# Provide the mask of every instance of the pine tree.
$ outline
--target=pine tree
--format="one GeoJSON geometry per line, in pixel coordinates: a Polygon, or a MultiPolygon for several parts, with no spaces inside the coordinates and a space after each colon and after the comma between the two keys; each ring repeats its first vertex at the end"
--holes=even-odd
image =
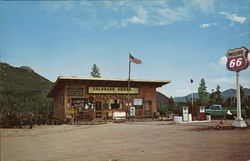
{"type": "Polygon", "coordinates": [[[100,70],[95,63],[92,68],[91,76],[97,78],[101,78],[100,70]]]}
{"type": "Polygon", "coordinates": [[[224,104],[222,104],[226,107],[230,107],[232,103],[232,99],[233,98],[229,97],[224,101],[224,104]]]}
{"type": "Polygon", "coordinates": [[[221,86],[217,85],[215,94],[216,94],[215,98],[216,96],[215,101],[215,103],[218,104],[222,104],[223,101],[221,95],[220,87],[221,86]]]}
{"type": "Polygon", "coordinates": [[[240,95],[241,101],[245,95],[243,88],[244,87],[240,85],[240,95]]]}
{"type": "Polygon", "coordinates": [[[169,101],[169,105],[173,106],[174,104],[174,100],[172,96],[170,97],[168,103],[169,101]]]}
{"type": "Polygon", "coordinates": [[[199,89],[198,87],[199,100],[201,105],[206,105],[208,102],[208,95],[207,88],[205,82],[205,81],[202,77],[200,84],[199,89]]]}
{"type": "Polygon", "coordinates": [[[212,92],[209,96],[209,105],[215,104],[216,100],[216,92],[212,91],[212,92]]]}

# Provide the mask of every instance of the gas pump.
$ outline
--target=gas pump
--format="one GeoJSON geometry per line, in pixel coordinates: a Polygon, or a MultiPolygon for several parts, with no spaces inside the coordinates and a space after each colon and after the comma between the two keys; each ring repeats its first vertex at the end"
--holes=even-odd
{"type": "Polygon", "coordinates": [[[130,107],[130,117],[132,120],[133,122],[136,115],[136,111],[135,107],[130,107]]]}
{"type": "Polygon", "coordinates": [[[198,116],[198,120],[206,120],[205,111],[205,106],[201,106],[199,107],[198,116]]]}
{"type": "Polygon", "coordinates": [[[189,121],[189,107],[187,106],[183,106],[183,121],[185,122],[189,121]]]}

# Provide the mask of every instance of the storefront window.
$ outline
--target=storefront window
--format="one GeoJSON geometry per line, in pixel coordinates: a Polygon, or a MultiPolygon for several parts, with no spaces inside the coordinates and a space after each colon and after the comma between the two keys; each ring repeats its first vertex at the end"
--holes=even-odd
{"type": "Polygon", "coordinates": [[[95,103],[95,107],[96,111],[101,111],[102,109],[102,102],[100,101],[96,101],[95,103]]]}
{"type": "Polygon", "coordinates": [[[108,110],[109,108],[109,104],[107,103],[103,103],[103,110],[108,110]]]}
{"type": "Polygon", "coordinates": [[[111,109],[120,109],[120,104],[118,99],[112,99],[110,106],[111,106],[111,109]]]}

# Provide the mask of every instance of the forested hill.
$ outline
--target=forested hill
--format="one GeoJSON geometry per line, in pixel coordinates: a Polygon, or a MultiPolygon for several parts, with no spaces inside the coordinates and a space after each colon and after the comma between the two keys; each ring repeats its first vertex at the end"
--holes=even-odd
{"type": "Polygon", "coordinates": [[[37,91],[48,92],[52,86],[54,84],[53,83],[45,78],[38,74],[29,67],[25,66],[19,67],[14,67],[6,63],[0,62],[0,86],[1,90],[5,90],[7,89],[12,90],[33,91],[37,91]]]}
{"type": "Polygon", "coordinates": [[[157,103],[158,102],[168,103],[169,102],[169,98],[163,94],[159,92],[158,91],[156,95],[157,99],[157,103]]]}
{"type": "Polygon", "coordinates": [[[51,113],[51,100],[46,97],[53,84],[52,82],[41,76],[34,71],[29,67],[25,66],[19,67],[14,67],[6,63],[0,62],[0,117],[4,117],[10,109],[14,109],[20,111],[27,111],[35,113],[35,117],[41,114],[43,122],[50,117],[51,113]]]}

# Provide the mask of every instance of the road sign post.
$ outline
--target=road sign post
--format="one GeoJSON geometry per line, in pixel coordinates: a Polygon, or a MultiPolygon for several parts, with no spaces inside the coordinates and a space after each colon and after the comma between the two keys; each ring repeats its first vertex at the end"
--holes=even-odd
{"type": "Polygon", "coordinates": [[[233,122],[232,126],[237,127],[247,127],[246,123],[243,119],[241,115],[241,104],[240,93],[239,74],[240,71],[245,69],[249,66],[248,53],[249,50],[247,48],[243,47],[239,48],[237,48],[232,50],[230,49],[227,53],[227,69],[231,71],[235,71],[236,73],[236,88],[237,106],[237,117],[233,122]]]}

